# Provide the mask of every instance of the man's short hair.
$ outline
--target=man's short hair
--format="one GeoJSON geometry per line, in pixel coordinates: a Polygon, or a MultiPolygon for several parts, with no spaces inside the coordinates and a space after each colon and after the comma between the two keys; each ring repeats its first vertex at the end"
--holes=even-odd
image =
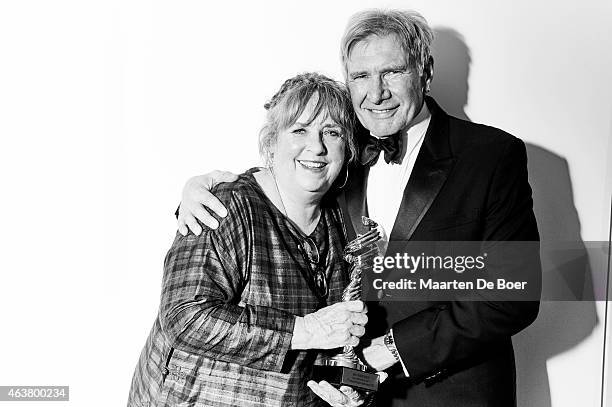
{"type": "Polygon", "coordinates": [[[347,62],[353,47],[358,43],[373,35],[380,37],[390,35],[395,35],[401,47],[408,56],[410,67],[416,69],[421,76],[430,59],[430,47],[433,40],[433,32],[424,17],[415,11],[407,10],[394,10],[372,9],[356,13],[350,18],[344,33],[341,44],[341,56],[345,77],[347,73],[347,62]]]}

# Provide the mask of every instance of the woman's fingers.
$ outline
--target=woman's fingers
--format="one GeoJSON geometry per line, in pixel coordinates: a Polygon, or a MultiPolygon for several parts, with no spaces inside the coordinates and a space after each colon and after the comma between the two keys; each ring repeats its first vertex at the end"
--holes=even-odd
{"type": "Polygon", "coordinates": [[[327,336],[327,339],[325,348],[330,349],[345,346],[345,345],[356,346],[359,344],[360,336],[364,335],[365,329],[362,327],[356,328],[350,327],[352,328],[341,328],[334,330],[331,334],[327,336]],[[356,334],[351,333],[354,329],[356,334]]]}
{"type": "Polygon", "coordinates": [[[354,347],[357,347],[359,344],[359,338],[355,336],[350,336],[350,337],[347,342],[342,346],[346,345],[354,347]]]}
{"type": "Polygon", "coordinates": [[[354,324],[361,325],[365,325],[368,321],[368,319],[367,314],[363,313],[359,313],[353,312],[355,313],[351,313],[351,322],[354,324]]]}
{"type": "Polygon", "coordinates": [[[368,322],[367,313],[367,309],[362,300],[355,300],[357,301],[340,302],[327,307],[319,311],[330,309],[326,316],[337,323],[341,323],[348,321],[355,324],[364,325],[368,322]]]}
{"type": "Polygon", "coordinates": [[[338,304],[342,304],[346,310],[354,312],[367,312],[367,308],[365,304],[362,300],[353,300],[351,301],[347,301],[338,303],[338,304]]]}
{"type": "Polygon", "coordinates": [[[294,349],[329,349],[346,345],[357,346],[359,342],[359,338],[365,334],[365,330],[364,326],[367,322],[367,318],[365,304],[359,300],[357,301],[341,302],[323,308],[313,313],[306,315],[298,320],[294,329],[294,339],[292,339],[292,345],[294,349]]]}
{"type": "Polygon", "coordinates": [[[365,334],[365,327],[364,327],[360,325],[354,325],[349,328],[349,331],[351,335],[359,338],[365,334]]]}

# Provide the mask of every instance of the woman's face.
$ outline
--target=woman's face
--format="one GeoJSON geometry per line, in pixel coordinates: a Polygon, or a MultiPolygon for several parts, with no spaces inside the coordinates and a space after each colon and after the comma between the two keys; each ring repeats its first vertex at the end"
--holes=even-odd
{"type": "Polygon", "coordinates": [[[332,120],[324,109],[312,122],[306,124],[317,102],[318,95],[314,94],[311,98],[303,112],[294,124],[278,133],[276,140],[276,145],[273,151],[273,167],[276,177],[285,184],[285,188],[306,192],[323,194],[328,191],[340,172],[344,161],[345,151],[345,142],[341,127],[332,120]]]}

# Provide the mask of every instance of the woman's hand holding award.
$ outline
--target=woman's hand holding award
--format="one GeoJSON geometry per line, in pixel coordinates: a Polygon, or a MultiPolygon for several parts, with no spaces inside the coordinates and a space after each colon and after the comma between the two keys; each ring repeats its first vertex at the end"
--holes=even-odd
{"type": "MultiPolygon", "coordinates": [[[[324,380],[337,387],[344,386],[349,386],[357,390],[368,392],[377,391],[379,383],[379,376],[374,372],[368,372],[368,367],[359,359],[352,346],[344,346],[343,351],[331,357],[326,358],[320,363],[314,366],[314,380],[319,381],[324,380]]],[[[349,301],[361,299],[362,289],[362,276],[365,270],[370,270],[373,266],[373,260],[379,253],[377,243],[383,236],[381,228],[376,222],[366,217],[362,217],[362,224],[369,230],[348,243],[344,251],[344,257],[350,266],[350,282],[343,292],[342,301],[349,301]]]]}

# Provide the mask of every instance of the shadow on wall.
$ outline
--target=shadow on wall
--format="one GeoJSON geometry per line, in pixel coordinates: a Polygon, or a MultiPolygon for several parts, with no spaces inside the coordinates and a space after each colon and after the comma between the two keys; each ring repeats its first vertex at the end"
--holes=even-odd
{"type": "MultiPolygon", "coordinates": [[[[534,208],[543,247],[555,242],[564,241],[574,242],[574,251],[570,264],[561,256],[542,255],[544,298],[571,298],[562,290],[569,290],[579,298],[593,299],[593,287],[588,255],[580,235],[580,221],[574,205],[572,188],[567,160],[539,146],[526,143],[528,159],[529,180],[533,190],[534,208]]],[[[543,301],[538,318],[530,327],[513,338],[517,367],[517,392],[518,406],[551,407],[550,390],[546,364],[547,360],[574,347],[588,337],[598,323],[594,301],[543,301]]],[[[471,60],[470,52],[461,35],[452,29],[441,27],[435,29],[435,38],[433,46],[434,68],[434,79],[432,83],[432,95],[449,114],[470,121],[465,112],[469,94],[468,81],[471,60]]]]}

